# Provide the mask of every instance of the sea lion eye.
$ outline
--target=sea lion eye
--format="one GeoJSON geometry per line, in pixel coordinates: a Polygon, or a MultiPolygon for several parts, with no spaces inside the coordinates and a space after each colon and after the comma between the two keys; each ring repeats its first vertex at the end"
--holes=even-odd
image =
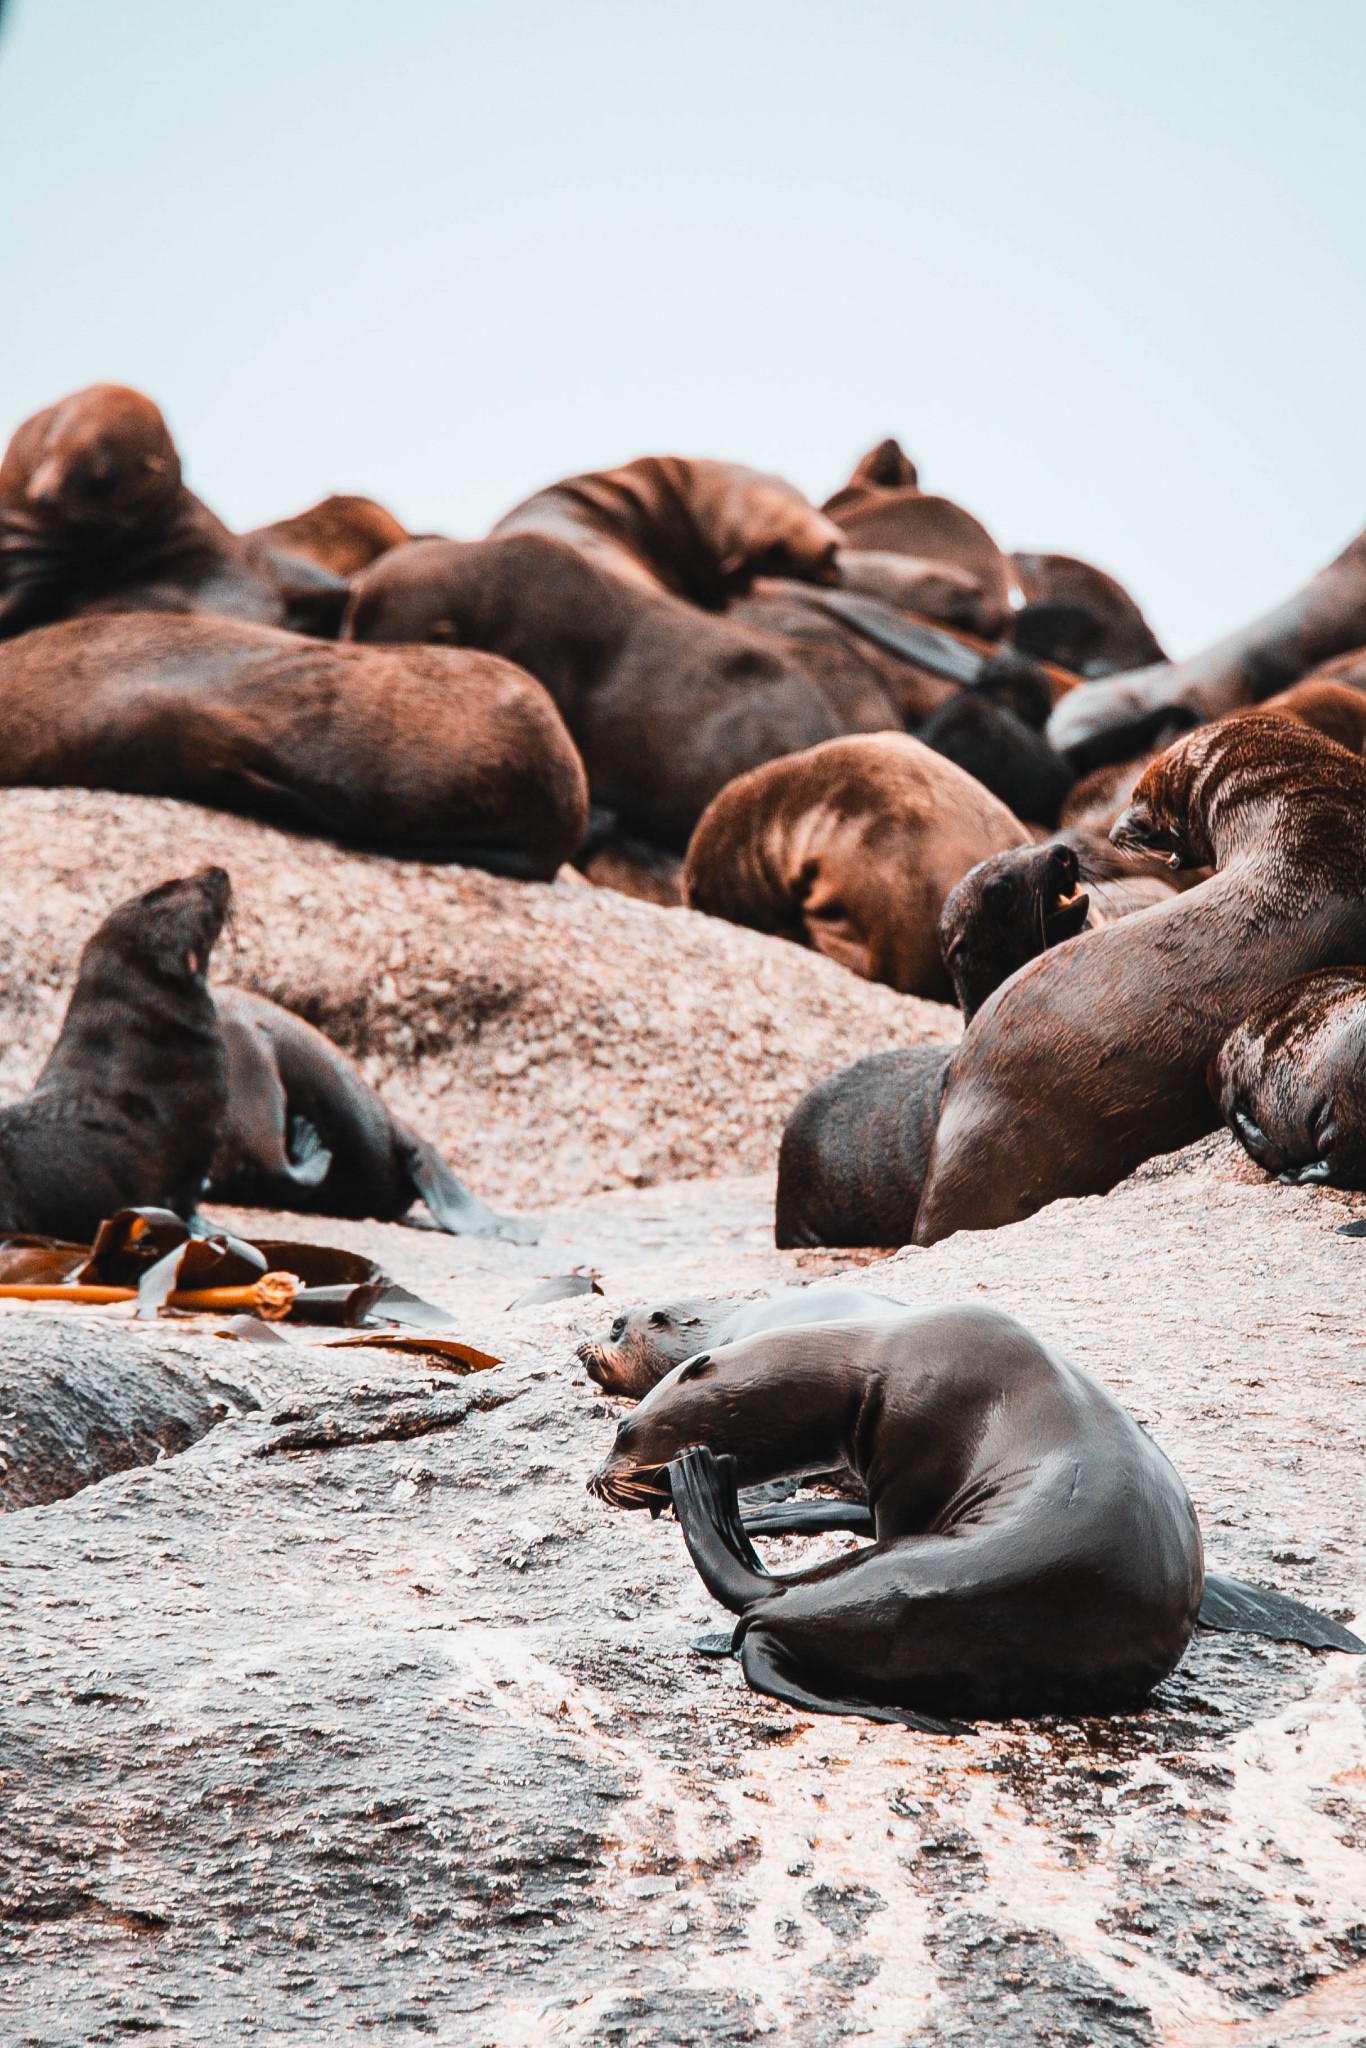
{"type": "Polygon", "coordinates": [[[610,1334],[610,1341],[614,1343],[619,1342],[626,1330],[628,1319],[624,1314],[618,1316],[612,1324],[610,1334]]]}

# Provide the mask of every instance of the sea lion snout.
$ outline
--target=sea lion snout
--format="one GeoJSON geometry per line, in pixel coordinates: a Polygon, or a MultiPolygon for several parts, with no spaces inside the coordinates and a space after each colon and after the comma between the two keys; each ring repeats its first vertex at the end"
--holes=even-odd
{"type": "Polygon", "coordinates": [[[1136,799],[1121,814],[1111,829],[1109,838],[1120,852],[1139,853],[1145,852],[1164,858],[1173,869],[1179,869],[1184,863],[1187,850],[1183,836],[1171,821],[1163,818],[1144,800],[1136,799]]]}

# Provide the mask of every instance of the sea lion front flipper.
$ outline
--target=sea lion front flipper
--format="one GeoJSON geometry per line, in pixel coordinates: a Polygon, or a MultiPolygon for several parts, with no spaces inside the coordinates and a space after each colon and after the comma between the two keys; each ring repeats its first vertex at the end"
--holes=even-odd
{"type": "Polygon", "coordinates": [[[295,1185],[305,1188],[316,1188],[322,1185],[331,1167],[333,1155],[314,1126],[301,1116],[292,1116],[289,1122],[289,1142],[286,1151],[285,1174],[295,1185]]]}
{"type": "Polygon", "coordinates": [[[832,1531],[844,1531],[859,1535],[876,1536],[872,1511],[860,1503],[837,1500],[814,1500],[780,1503],[760,1509],[742,1518],[742,1526],[748,1535],[808,1535],[832,1531]]]}
{"type": "Polygon", "coordinates": [[[796,1677],[791,1659],[769,1629],[759,1624],[747,1630],[740,1645],[739,1659],[745,1678],[752,1689],[813,1713],[856,1716],[879,1722],[901,1725],[922,1732],[941,1735],[972,1734],[970,1724],[928,1716],[903,1708],[813,1691],[809,1676],[796,1677]]]}
{"type": "Polygon", "coordinates": [[[748,1539],[739,1514],[733,1457],[716,1458],[704,1445],[685,1451],[667,1467],[674,1507],[692,1560],[711,1595],[734,1612],[742,1612],[774,1586],[748,1539]]]}
{"type": "Polygon", "coordinates": [[[530,1244],[539,1241],[540,1229],[531,1219],[506,1217],[488,1208],[465,1187],[430,1144],[410,1135],[405,1160],[414,1193],[423,1200],[435,1221],[450,1234],[496,1237],[515,1243],[530,1244]]]}
{"type": "Polygon", "coordinates": [[[1338,1621],[1282,1593],[1207,1571],[1197,1623],[1201,1628],[1254,1634],[1276,1641],[1290,1641],[1313,1647],[1366,1655],[1366,1644],[1338,1621]]]}

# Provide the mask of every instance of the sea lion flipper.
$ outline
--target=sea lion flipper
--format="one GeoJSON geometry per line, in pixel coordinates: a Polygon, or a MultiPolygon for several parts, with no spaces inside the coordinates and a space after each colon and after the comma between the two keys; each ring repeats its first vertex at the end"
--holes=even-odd
{"type": "Polygon", "coordinates": [[[743,1517],[742,1525],[747,1534],[780,1535],[807,1535],[838,1530],[866,1536],[875,1536],[875,1525],[871,1510],[856,1502],[833,1500],[815,1500],[775,1504],[743,1517]]]}
{"type": "Polygon", "coordinates": [[[909,1709],[813,1691],[810,1675],[796,1676],[793,1661],[771,1631],[760,1624],[745,1631],[738,1656],[745,1678],[753,1689],[810,1712],[854,1716],[885,1723],[901,1725],[922,1732],[941,1735],[972,1734],[970,1724],[921,1714],[909,1709]]]}
{"type": "Polygon", "coordinates": [[[1197,1622],[1201,1628],[1254,1634],[1278,1641],[1293,1641],[1315,1648],[1327,1648],[1366,1655],[1366,1644],[1337,1620],[1277,1591],[1207,1571],[1197,1622]]]}
{"type": "Polygon", "coordinates": [[[316,1188],[322,1185],[332,1164],[333,1154],[323,1141],[315,1126],[302,1116],[292,1116],[289,1122],[289,1142],[287,1147],[285,1172],[291,1181],[301,1188],[316,1188]]]}
{"type": "Polygon", "coordinates": [[[667,1466],[675,1511],[691,1557],[709,1592],[722,1604],[738,1614],[774,1586],[747,1537],[739,1515],[734,1458],[716,1458],[706,1446],[694,1446],[667,1466]]]}
{"type": "Polygon", "coordinates": [[[450,1234],[496,1237],[515,1243],[533,1244],[539,1240],[540,1227],[529,1219],[503,1216],[492,1210],[469,1191],[430,1144],[413,1136],[409,1141],[405,1161],[414,1193],[423,1200],[435,1221],[450,1234]]]}

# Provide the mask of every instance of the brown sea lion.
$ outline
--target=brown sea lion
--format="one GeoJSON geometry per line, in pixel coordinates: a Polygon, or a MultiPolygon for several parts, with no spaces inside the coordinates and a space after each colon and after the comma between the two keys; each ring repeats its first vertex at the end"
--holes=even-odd
{"type": "Polygon", "coordinates": [[[911,1240],[931,1150],[945,1076],[954,1046],[940,1043],[874,1053],[815,1083],[799,1100],[785,1124],[779,1152],[774,1240],[778,1249],[820,1246],[873,1246],[899,1248],[911,1240]]]}
{"type": "Polygon", "coordinates": [[[564,479],[517,505],[494,525],[491,536],[538,533],[569,543],[610,573],[638,588],[667,591],[707,609],[719,609],[760,574],[835,581],[834,555],[841,544],[841,532],[785,480],[732,463],[676,457],[644,457],[609,470],[564,479]]]}
{"type": "MultiPolygon", "coordinates": [[[[870,601],[879,623],[893,629],[881,642],[823,601],[830,593],[788,580],[764,578],[726,608],[726,621],[785,647],[789,659],[813,679],[837,711],[844,731],[912,728],[956,696],[962,685],[960,675],[946,674],[935,642],[949,639],[943,632],[925,632],[922,645],[913,638],[916,623],[878,601],[870,601]],[[888,642],[893,636],[906,643],[901,652],[888,642]],[[906,650],[919,645],[920,660],[906,650]]],[[[949,641],[947,666],[977,673],[981,665],[955,641],[949,641]]]]}
{"type": "Polygon", "coordinates": [[[253,815],[283,827],[413,858],[460,862],[527,879],[550,879],[581,841],[588,809],[582,764],[551,701],[530,675],[487,655],[418,648],[394,650],[341,646],[226,619],[141,614],[76,620],[37,629],[0,646],[0,783],[80,786],[175,797],[253,815]]]}
{"type": "Polygon", "coordinates": [[[0,637],[77,614],[147,610],[206,613],[304,630],[334,630],[346,597],[341,583],[313,565],[279,561],[234,535],[183,485],[179,454],[160,411],[148,397],[127,387],[96,384],[34,415],[16,430],[0,462],[0,637]]]}
{"type": "Polygon", "coordinates": [[[1028,961],[1083,930],[1094,930],[1169,900],[1183,883],[1159,857],[1121,852],[1100,832],[1070,827],[1039,844],[995,854],[971,869],[947,896],[940,919],[941,950],[965,1019],[969,1021],[994,990],[1028,961]]]}
{"type": "Polygon", "coordinates": [[[233,988],[213,990],[227,1058],[227,1096],[213,1152],[206,1199],[279,1210],[397,1222],[419,1198],[443,1230],[534,1243],[539,1233],[533,1223],[495,1214],[465,1188],[432,1146],[392,1114],[336,1045],[306,1021],[255,993],[233,988]]]}
{"type": "Polygon", "coordinates": [[[1180,740],[1147,769],[1113,835],[1118,847],[1160,853],[1175,867],[1213,867],[1211,878],[1169,903],[1051,948],[1012,977],[977,1013],[951,1063],[915,1233],[916,1243],[930,1244],[963,1228],[985,1229],[1014,1221],[1061,1197],[1104,1193],[1147,1158],[1186,1145],[1215,1125],[1205,1071],[1226,1035],[1268,991],[1298,974],[1366,958],[1366,765],[1315,731],[1282,718],[1260,714],[1227,719],[1180,740]]]}
{"type": "Polygon", "coordinates": [[[1366,968],[1345,968],[1304,975],[1267,994],[1222,1044],[1210,1068],[1209,1081],[1225,1122],[1257,1163],[1283,1181],[1302,1184],[1323,1183],[1352,1188],[1366,1187],[1366,968]]]}
{"type": "Polygon", "coordinates": [[[712,1596],[740,1617],[730,1644],[751,1687],[808,1711],[846,1713],[949,1733],[957,1724],[942,1717],[1109,1713],[1136,1708],[1181,1659],[1196,1624],[1362,1654],[1366,1646],[1340,1623],[1289,1597],[1206,1571],[1198,1522],[1183,1484],[1153,1440],[1098,1383],[1001,1312],[977,1303],[910,1311],[899,1319],[774,1332],[704,1352],[676,1367],[618,1427],[612,1451],[589,1488],[614,1507],[658,1511],[672,1500],[692,1560],[712,1596]],[[754,1552],[750,1533],[794,1534],[833,1526],[871,1535],[873,1543],[805,1570],[772,1577],[754,1552]],[[812,1477],[841,1462],[862,1486],[868,1503],[786,1502],[741,1520],[736,1486],[812,1477]]]}
{"type": "Polygon", "coordinates": [[[392,548],[413,537],[383,505],[365,496],[331,494],[299,514],[253,530],[242,537],[248,545],[293,558],[302,558],[339,578],[348,579],[392,548]]]}
{"type": "Polygon", "coordinates": [[[1116,579],[1090,563],[1067,555],[1015,552],[1010,558],[1026,603],[1013,616],[1011,632],[1014,644],[1027,652],[1056,662],[1086,679],[1163,663],[1168,659],[1137,603],[1116,579]]]}
{"type": "Polygon", "coordinates": [[[29,1096],[0,1110],[0,1229],[46,1234],[81,1244],[91,1242],[103,1221],[124,1207],[156,1207],[192,1216],[205,1181],[227,1092],[226,1056],[205,974],[232,894],[228,875],[217,867],[168,882],[117,906],[86,943],[60,1034],[29,1096]]]}
{"type": "Polygon", "coordinates": [[[737,1342],[760,1333],[826,1324],[898,1319],[906,1314],[904,1305],[841,1280],[828,1280],[763,1298],[697,1299],[657,1302],[623,1312],[615,1318],[605,1341],[588,1341],[578,1347],[576,1355],[592,1379],[609,1393],[639,1400],[680,1363],[705,1348],[737,1342]]]}
{"type": "Polygon", "coordinates": [[[1008,559],[979,520],[951,500],[910,488],[873,491],[860,502],[847,505],[838,516],[846,546],[861,551],[886,551],[917,559],[943,562],[971,576],[980,586],[978,630],[985,639],[998,638],[1009,618],[1015,579],[1008,559]]]}
{"type": "Polygon", "coordinates": [[[530,531],[473,543],[422,541],[392,551],[357,578],[343,636],[367,642],[434,641],[496,652],[530,670],[548,689],[583,755],[594,803],[614,815],[621,832],[681,850],[706,805],[730,781],[758,764],[852,730],[899,725],[895,709],[870,679],[856,702],[823,687],[781,641],[710,615],[658,589],[636,588],[561,540],[530,531]]]}
{"type": "Polygon", "coordinates": [[[1054,709],[1049,737],[1082,770],[1133,755],[1149,744],[1158,728],[1176,719],[1192,724],[1216,719],[1283,689],[1329,658],[1366,644],[1366,531],[1287,601],[1201,654],[1181,662],[1083,684],[1054,709]]]}
{"type": "Polygon", "coordinates": [[[699,822],[688,847],[684,871],[684,898],[696,909],[809,945],[864,977],[912,994],[937,997],[949,991],[938,942],[938,918],[946,895],[968,868],[991,852],[1029,843],[1030,835],[1011,813],[968,775],[909,735],[886,733],[836,739],[737,777],[716,797],[699,822]]]}
{"type": "Polygon", "coordinates": [[[849,506],[862,503],[878,491],[915,489],[918,485],[918,469],[895,437],[886,437],[859,459],[847,481],[822,506],[822,511],[838,524],[841,512],[849,506]]]}
{"type": "Polygon", "coordinates": [[[974,575],[945,561],[909,557],[889,551],[842,548],[837,555],[838,588],[879,599],[915,615],[987,638],[996,620],[995,608],[986,602],[982,582],[974,575]]]}
{"type": "Polygon", "coordinates": [[[1198,1523],[1183,1485],[1157,1446],[1098,1384],[1000,1312],[977,1304],[909,1311],[900,1320],[772,1333],[706,1352],[677,1367],[619,1426],[612,1452],[590,1486],[615,1507],[645,1507],[660,1499],[669,1477],[686,1543],[709,1592],[741,1618],[734,1637],[746,1678],[755,1689],[815,1711],[863,1713],[874,1719],[1116,1712],[1133,1708],[1179,1663],[1196,1624],[1205,1576],[1198,1523]],[[740,1525],[734,1487],[811,1474],[843,1459],[866,1487],[875,1543],[808,1571],[768,1577],[740,1525]]]}
{"type": "Polygon", "coordinates": [[[1354,647],[1312,668],[1304,679],[1306,683],[1332,682],[1366,692],[1366,647],[1354,647]]]}
{"type": "Polygon", "coordinates": [[[1259,710],[1294,719],[1316,730],[1358,755],[1366,751],[1366,692],[1337,681],[1307,679],[1289,689],[1264,700],[1259,710]]]}

